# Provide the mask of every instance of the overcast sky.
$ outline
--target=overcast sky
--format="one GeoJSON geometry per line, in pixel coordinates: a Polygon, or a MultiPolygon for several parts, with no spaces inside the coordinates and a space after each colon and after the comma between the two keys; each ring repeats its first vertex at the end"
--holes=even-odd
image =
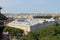
{"type": "Polygon", "coordinates": [[[2,12],[3,13],[60,13],[60,0],[0,0],[0,6],[2,6],[3,7],[2,12]]]}

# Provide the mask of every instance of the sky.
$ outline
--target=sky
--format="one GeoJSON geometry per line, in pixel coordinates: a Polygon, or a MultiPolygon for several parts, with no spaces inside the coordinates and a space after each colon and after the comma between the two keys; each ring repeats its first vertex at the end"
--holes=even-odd
{"type": "Polygon", "coordinates": [[[3,7],[2,12],[3,13],[60,13],[60,0],[0,0],[0,6],[3,7]]]}

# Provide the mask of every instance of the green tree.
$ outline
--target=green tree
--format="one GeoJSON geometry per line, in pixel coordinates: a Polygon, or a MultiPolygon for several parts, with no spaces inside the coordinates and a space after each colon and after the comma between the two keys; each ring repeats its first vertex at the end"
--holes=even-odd
{"type": "Polygon", "coordinates": [[[51,38],[51,40],[60,40],[60,36],[53,36],[55,37],[51,38]]]}
{"type": "Polygon", "coordinates": [[[48,37],[43,37],[38,40],[50,40],[50,38],[48,37]]]}
{"type": "Polygon", "coordinates": [[[21,29],[10,27],[5,27],[4,30],[4,32],[8,31],[11,36],[16,36],[18,33],[21,37],[23,35],[24,31],[21,29]]]}
{"type": "Polygon", "coordinates": [[[58,22],[56,22],[55,21],[54,26],[58,27],[56,26],[59,26],[58,22]]]}
{"type": "Polygon", "coordinates": [[[28,40],[24,37],[20,37],[20,39],[18,40],[28,40]]]}

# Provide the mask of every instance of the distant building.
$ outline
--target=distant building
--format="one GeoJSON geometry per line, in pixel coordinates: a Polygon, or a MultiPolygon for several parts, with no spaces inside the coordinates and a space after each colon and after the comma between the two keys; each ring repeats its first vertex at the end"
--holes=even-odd
{"type": "Polygon", "coordinates": [[[15,20],[9,23],[8,23],[7,27],[8,26],[16,28],[23,29],[25,34],[26,34],[31,31],[33,32],[38,30],[44,27],[48,26],[52,26],[53,25],[55,20],[53,19],[34,19],[30,21],[29,21],[26,19],[21,18],[23,19],[18,18],[20,19],[15,19],[15,20]]]}

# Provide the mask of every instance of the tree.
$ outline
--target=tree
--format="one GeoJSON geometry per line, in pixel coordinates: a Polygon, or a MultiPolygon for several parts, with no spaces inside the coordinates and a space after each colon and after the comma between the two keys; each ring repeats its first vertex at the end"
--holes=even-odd
{"type": "Polygon", "coordinates": [[[24,37],[20,37],[20,39],[18,40],[28,40],[24,37]]]}
{"type": "Polygon", "coordinates": [[[20,37],[21,36],[22,36],[24,32],[22,29],[15,28],[11,27],[5,27],[4,30],[4,32],[8,31],[11,36],[17,36],[18,33],[20,37]]]}
{"type": "Polygon", "coordinates": [[[50,38],[48,37],[43,37],[38,40],[50,40],[50,38]]]}
{"type": "Polygon", "coordinates": [[[53,36],[55,37],[51,38],[51,40],[60,40],[60,36],[53,36]]]}
{"type": "Polygon", "coordinates": [[[55,21],[54,26],[58,27],[56,26],[59,26],[58,22],[56,22],[55,21]]]}
{"type": "Polygon", "coordinates": [[[30,40],[38,40],[38,36],[39,35],[35,34],[35,32],[29,32],[27,36],[27,39],[30,40]]]}

